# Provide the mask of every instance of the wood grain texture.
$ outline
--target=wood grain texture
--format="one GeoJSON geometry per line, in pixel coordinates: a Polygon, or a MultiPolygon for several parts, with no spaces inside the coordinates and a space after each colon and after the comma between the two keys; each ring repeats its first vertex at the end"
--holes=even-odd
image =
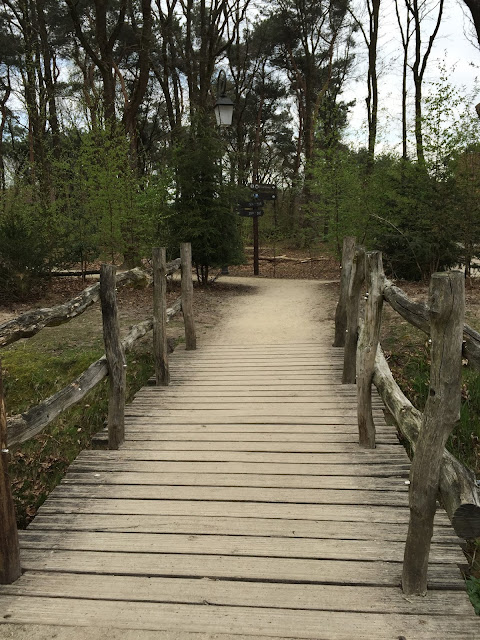
{"type": "Polygon", "coordinates": [[[333,347],[343,347],[345,344],[345,338],[347,327],[347,307],[348,291],[356,244],[356,237],[346,237],[343,239],[341,273],[340,290],[339,300],[335,312],[335,337],[333,347]]]}
{"type": "Polygon", "coordinates": [[[459,271],[433,274],[430,285],[429,306],[432,345],[431,351],[430,388],[410,474],[411,482],[409,495],[410,515],[409,529],[405,549],[405,557],[401,586],[406,594],[424,595],[427,590],[427,574],[434,516],[444,449],[449,436],[460,417],[461,391],[462,346],[465,304],[464,274],[459,271]]]}
{"type": "Polygon", "coordinates": [[[59,619],[65,624],[109,629],[164,630],[174,631],[177,638],[189,633],[215,634],[216,640],[223,640],[222,634],[226,634],[226,640],[233,640],[241,634],[245,634],[244,638],[252,636],[286,638],[301,638],[313,640],[350,640],[354,637],[363,640],[391,640],[402,636],[418,640],[436,640],[447,637],[451,640],[475,640],[478,636],[478,620],[454,615],[436,616],[431,615],[371,614],[343,611],[334,615],[329,611],[297,611],[276,608],[205,606],[209,601],[204,601],[202,605],[162,604],[146,602],[137,602],[128,606],[123,602],[117,602],[103,599],[99,601],[70,598],[53,598],[31,597],[19,600],[17,596],[6,596],[1,600],[0,619],[8,618],[8,622],[20,624],[28,623],[57,624],[59,619]]]}
{"type": "Polygon", "coordinates": [[[357,245],[354,257],[350,278],[347,301],[347,324],[345,337],[344,358],[342,380],[343,384],[354,384],[356,380],[356,357],[360,307],[360,300],[362,287],[365,275],[365,248],[357,245]]]}
{"type": "Polygon", "coordinates": [[[373,415],[371,390],[375,364],[375,358],[379,341],[382,316],[384,277],[381,252],[368,252],[366,256],[366,283],[368,294],[365,306],[364,320],[360,334],[357,347],[356,377],[357,393],[357,409],[360,445],[367,448],[375,448],[375,426],[373,415]]]}
{"type": "Polygon", "coordinates": [[[182,310],[184,318],[185,330],[185,347],[187,351],[196,350],[196,334],[193,307],[193,292],[192,269],[192,251],[190,243],[182,243],[180,247],[181,257],[181,286],[182,310]]]}
{"type": "Polygon", "coordinates": [[[117,449],[124,440],[124,419],[126,384],[126,363],[124,350],[121,343],[116,296],[116,269],[112,265],[102,264],[100,271],[100,294],[102,314],[103,333],[108,372],[109,387],[108,416],[107,420],[108,428],[108,445],[110,449],[117,449]]]}

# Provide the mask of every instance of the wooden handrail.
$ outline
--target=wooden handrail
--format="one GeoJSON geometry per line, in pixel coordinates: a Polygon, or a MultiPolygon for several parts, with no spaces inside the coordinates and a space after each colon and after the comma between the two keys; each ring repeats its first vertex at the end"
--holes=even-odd
{"type": "MultiPolygon", "coordinates": [[[[91,390],[109,374],[105,353],[68,385],[51,396],[38,405],[29,409],[24,413],[7,418],[8,436],[9,446],[17,445],[31,438],[39,433],[64,411],[80,401],[91,390]]],[[[146,335],[153,327],[153,319],[147,319],[133,327],[122,341],[122,346],[125,351],[129,351],[137,340],[146,335]]],[[[179,297],[167,311],[167,322],[181,310],[181,300],[179,297]]]]}
{"type": "Polygon", "coordinates": [[[420,431],[411,467],[409,495],[410,514],[403,566],[402,589],[408,595],[425,595],[427,591],[427,571],[436,510],[436,501],[439,485],[443,453],[447,440],[460,418],[462,366],[462,344],[465,304],[464,274],[458,271],[433,274],[430,285],[429,300],[429,311],[431,331],[431,359],[429,393],[424,412],[420,431]]]}
{"type": "MultiPolygon", "coordinates": [[[[428,315],[428,306],[424,303],[410,300],[403,290],[396,286],[391,281],[386,280],[383,294],[385,299],[395,311],[411,324],[421,330],[428,335],[430,335],[430,323],[428,315]]],[[[480,333],[465,323],[463,329],[464,338],[463,353],[473,367],[480,370],[480,333]]]]}
{"type": "MultiPolygon", "coordinates": [[[[88,308],[99,300],[100,294],[100,283],[97,282],[83,290],[78,296],[62,304],[49,308],[31,310],[13,319],[0,324],[0,347],[4,347],[21,339],[31,337],[46,327],[61,325],[84,313],[88,308]]],[[[117,284],[136,283],[150,284],[153,276],[138,268],[131,270],[119,273],[117,277],[117,284]]],[[[167,264],[167,275],[171,275],[180,268],[180,257],[167,264]]]]}
{"type": "MultiPolygon", "coordinates": [[[[166,293],[165,278],[167,271],[164,249],[154,251],[154,279],[155,317],[134,326],[124,340],[120,342],[116,298],[116,279],[115,266],[101,265],[100,283],[88,288],[73,301],[50,309],[41,309],[10,322],[3,336],[5,344],[36,333],[44,327],[62,323],[81,313],[100,296],[101,301],[103,330],[106,353],[89,367],[70,384],[37,406],[18,416],[6,418],[0,364],[0,584],[9,584],[15,581],[21,573],[18,538],[11,488],[8,473],[8,455],[7,442],[12,445],[21,443],[39,433],[61,413],[80,400],[108,374],[109,380],[108,444],[110,449],[117,449],[124,439],[125,369],[126,365],[124,354],[137,340],[155,327],[156,349],[161,340],[166,366],[166,322],[182,308],[182,298],[189,311],[184,313],[187,341],[187,348],[195,348],[195,331],[192,306],[193,288],[191,264],[191,245],[184,243],[182,247],[182,296],[170,309],[166,309],[166,293]]],[[[122,278],[138,278],[140,270],[134,270],[122,278]]],[[[142,277],[151,278],[142,272],[142,277]]],[[[179,265],[180,259],[173,263],[179,265]]]]}
{"type": "MultiPolygon", "coordinates": [[[[412,466],[416,480],[410,485],[412,514],[411,530],[407,547],[404,577],[404,588],[407,593],[422,593],[426,589],[425,566],[428,561],[429,535],[437,493],[446,510],[458,535],[462,537],[480,537],[480,495],[474,474],[444,448],[448,430],[452,427],[460,405],[461,335],[465,335],[464,352],[474,366],[478,367],[480,363],[480,334],[464,324],[462,318],[455,324],[458,337],[449,339],[448,344],[453,347],[457,373],[455,384],[443,377],[443,367],[435,367],[436,357],[432,357],[433,366],[432,377],[435,397],[439,388],[442,395],[449,394],[445,407],[432,414],[432,407],[438,400],[427,402],[425,415],[418,411],[406,398],[396,383],[380,348],[375,346],[376,354],[373,375],[373,382],[394,419],[401,434],[406,437],[415,452],[418,447],[425,451],[429,461],[428,466],[417,457],[412,466]],[[442,439],[437,440],[437,431],[444,416],[448,416],[451,408],[455,412],[445,422],[442,439]],[[428,501],[429,508],[419,507],[418,499],[423,501],[431,486],[435,488],[428,501]],[[419,553],[418,534],[423,541],[423,551],[419,553]],[[420,517],[421,524],[414,522],[423,511],[429,514],[420,517]],[[424,478],[435,471],[437,477],[424,478]],[[429,424],[435,424],[433,431],[429,429],[429,424]],[[418,572],[418,566],[423,563],[422,570],[418,572]],[[419,534],[419,525],[423,532],[419,534]],[[436,448],[437,453],[431,453],[436,448]]],[[[379,293],[402,317],[427,334],[432,333],[432,339],[436,344],[434,351],[438,354],[445,354],[445,347],[439,346],[439,341],[443,340],[444,331],[437,331],[438,317],[433,315],[438,295],[431,298],[430,305],[411,301],[402,290],[389,281],[382,282],[382,276],[377,273],[377,282],[367,273],[369,285],[368,302],[361,337],[358,343],[357,368],[358,397],[360,401],[358,411],[360,441],[370,447],[374,441],[365,440],[366,411],[360,404],[365,404],[365,394],[370,394],[370,386],[366,379],[371,371],[362,372],[363,364],[371,355],[370,351],[375,343],[374,327],[368,326],[378,322],[378,316],[372,313],[371,294],[377,300],[379,293]],[[367,335],[374,336],[368,340],[367,335]]],[[[463,282],[461,274],[438,274],[433,278],[444,284],[452,279],[460,286],[463,282]]],[[[358,310],[356,318],[350,318],[350,327],[358,327],[360,315],[358,310]]],[[[343,382],[346,377],[346,367],[352,365],[346,355],[343,382]]],[[[451,293],[453,285],[448,284],[444,290],[451,293]]],[[[349,286],[352,290],[353,270],[349,286]]]]}

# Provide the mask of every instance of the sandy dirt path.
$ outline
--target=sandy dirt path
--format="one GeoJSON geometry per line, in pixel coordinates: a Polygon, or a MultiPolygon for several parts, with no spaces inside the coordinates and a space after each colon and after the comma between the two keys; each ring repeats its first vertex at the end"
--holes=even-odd
{"type": "Polygon", "coordinates": [[[225,282],[247,285],[253,294],[230,299],[222,310],[222,318],[215,330],[205,336],[204,341],[213,344],[267,344],[319,342],[331,343],[334,331],[333,316],[336,301],[331,287],[324,286],[332,281],[243,278],[226,277],[225,282]]]}
{"type": "MultiPolygon", "coordinates": [[[[331,345],[334,332],[333,322],[336,297],[333,288],[327,285],[333,281],[266,279],[225,277],[224,281],[246,286],[245,294],[232,298],[223,306],[218,324],[199,337],[199,343],[220,345],[301,343],[318,342],[331,345]]],[[[92,626],[83,627],[0,624],[0,640],[230,640],[247,640],[247,636],[235,635],[192,633],[173,631],[144,631],[100,628],[92,626]]],[[[88,601],[85,601],[85,611],[88,612],[88,601]]],[[[261,636],[255,636],[256,640],[262,640],[261,636]]]]}

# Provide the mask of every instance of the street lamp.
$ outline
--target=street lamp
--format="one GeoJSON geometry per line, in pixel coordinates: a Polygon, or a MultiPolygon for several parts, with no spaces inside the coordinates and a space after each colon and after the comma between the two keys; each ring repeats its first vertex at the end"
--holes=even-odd
{"type": "MultiPolygon", "coordinates": [[[[220,127],[232,126],[234,104],[231,99],[226,96],[226,73],[222,68],[219,72],[217,79],[217,100],[214,108],[217,125],[220,127]]],[[[228,266],[224,265],[221,271],[222,275],[228,275],[228,266]]]]}
{"type": "Polygon", "coordinates": [[[217,82],[217,99],[214,107],[217,125],[222,127],[225,126],[231,126],[233,117],[233,112],[234,104],[231,99],[226,96],[226,74],[223,69],[219,71],[217,82]]]}

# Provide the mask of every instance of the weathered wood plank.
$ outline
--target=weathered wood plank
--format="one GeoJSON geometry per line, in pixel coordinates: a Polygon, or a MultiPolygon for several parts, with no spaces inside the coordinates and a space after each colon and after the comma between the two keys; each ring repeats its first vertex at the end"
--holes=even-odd
{"type": "MultiPolygon", "coordinates": [[[[251,442],[216,442],[211,440],[204,442],[198,441],[190,442],[175,441],[171,442],[159,441],[129,441],[128,447],[130,451],[182,451],[186,450],[193,451],[230,451],[304,453],[344,453],[349,452],[356,453],[358,449],[358,443],[351,443],[347,444],[343,442],[335,443],[296,443],[291,441],[285,443],[275,442],[265,443],[251,442]]],[[[379,445],[379,449],[385,454],[403,452],[403,448],[397,440],[397,444],[387,445],[379,445]]]]}
{"type": "MultiPolygon", "coordinates": [[[[212,434],[215,438],[218,433],[238,433],[241,429],[245,434],[268,433],[277,433],[282,434],[289,433],[326,435],[331,434],[340,434],[345,435],[347,440],[354,434],[358,434],[358,429],[356,423],[342,424],[338,422],[333,424],[297,423],[283,419],[272,423],[252,422],[241,424],[237,421],[208,423],[208,427],[205,423],[185,422],[175,424],[174,429],[179,434],[196,432],[197,433],[212,434]]],[[[131,417],[127,416],[126,421],[129,426],[129,431],[132,435],[141,434],[156,429],[159,434],[171,433],[172,423],[161,423],[153,418],[147,418],[131,417]]],[[[377,431],[386,436],[392,436],[392,429],[383,423],[377,431]]]]}
{"type": "Polygon", "coordinates": [[[86,451],[79,455],[78,460],[92,459],[92,457],[101,464],[105,460],[118,460],[171,461],[179,462],[183,461],[202,462],[245,462],[273,464],[278,463],[287,463],[308,465],[335,464],[393,464],[397,463],[408,464],[408,457],[403,449],[394,447],[395,451],[382,457],[361,452],[351,453],[287,453],[212,451],[151,451],[145,450],[135,451],[123,448],[116,455],[112,456],[105,451],[100,451],[93,453],[86,451]]]}
{"type": "MultiPolygon", "coordinates": [[[[164,472],[211,473],[273,474],[292,475],[344,476],[397,477],[407,479],[410,465],[401,463],[387,464],[383,461],[373,464],[362,464],[354,465],[350,463],[344,464],[326,463],[317,466],[294,463],[280,463],[268,465],[264,463],[234,462],[185,462],[163,461],[140,461],[128,459],[119,459],[115,456],[109,459],[104,457],[101,464],[101,471],[138,471],[146,473],[164,471],[164,472]]],[[[88,458],[83,456],[71,465],[71,469],[76,471],[87,470],[99,470],[99,463],[94,457],[88,458]]]]}
{"type": "Polygon", "coordinates": [[[339,489],[393,491],[406,493],[408,488],[405,480],[397,477],[387,478],[356,476],[336,476],[252,474],[216,473],[167,473],[163,472],[155,473],[99,471],[79,472],[70,471],[62,481],[64,485],[81,484],[110,485],[114,484],[127,485],[167,485],[171,487],[178,485],[185,487],[192,486],[203,486],[208,488],[217,486],[232,487],[270,487],[308,489],[339,489]]]}
{"type": "MultiPolygon", "coordinates": [[[[83,532],[58,532],[25,531],[20,534],[21,554],[25,550],[51,550],[97,552],[100,548],[102,553],[124,553],[177,554],[196,555],[249,556],[275,558],[287,558],[384,562],[403,562],[404,543],[391,541],[387,547],[383,540],[356,540],[354,545],[351,540],[308,539],[247,536],[192,535],[172,534],[144,534],[83,532]]],[[[464,561],[464,557],[458,546],[437,544],[432,547],[431,562],[439,564],[452,564],[464,561]]]]}
{"type": "Polygon", "coordinates": [[[414,638],[418,640],[440,640],[448,630],[448,640],[475,640],[478,634],[478,621],[457,616],[432,617],[427,615],[372,614],[345,612],[334,616],[328,611],[301,611],[248,607],[224,607],[136,602],[126,607],[125,603],[106,600],[100,601],[66,598],[46,598],[36,597],[26,598],[19,602],[16,596],[5,596],[1,601],[0,620],[7,616],[9,623],[65,624],[67,620],[69,625],[144,630],[169,630],[179,633],[200,632],[206,634],[214,634],[218,640],[224,640],[220,634],[228,634],[225,640],[231,640],[239,634],[285,638],[304,638],[312,640],[345,640],[360,639],[391,640],[399,637],[414,638]]]}
{"type": "MultiPolygon", "coordinates": [[[[152,429],[145,428],[133,430],[127,434],[126,441],[132,444],[133,449],[143,443],[157,447],[162,443],[168,448],[178,443],[184,443],[178,448],[184,448],[188,443],[196,447],[198,443],[200,448],[204,447],[201,443],[210,443],[214,449],[214,443],[222,443],[221,449],[228,442],[236,446],[241,444],[254,443],[258,446],[262,443],[270,442],[272,447],[283,446],[299,444],[303,446],[309,443],[316,445],[322,444],[327,446],[329,444],[345,445],[347,451],[352,444],[358,444],[354,433],[306,433],[302,432],[292,433],[279,433],[275,438],[275,443],[272,443],[271,433],[259,432],[242,433],[234,430],[227,432],[190,432],[186,431],[176,432],[157,432],[152,429]]],[[[396,435],[392,435],[387,432],[378,439],[380,445],[394,445],[401,446],[396,435]]]]}
{"type": "Polygon", "coordinates": [[[351,490],[292,488],[244,487],[220,487],[216,486],[198,487],[193,486],[123,485],[95,485],[82,483],[78,485],[74,484],[61,484],[50,494],[51,498],[62,499],[90,498],[94,499],[163,500],[191,500],[203,502],[218,501],[253,502],[264,503],[323,504],[337,504],[395,506],[407,507],[408,497],[406,493],[398,491],[351,490]]]}
{"type": "MultiPolygon", "coordinates": [[[[315,520],[277,518],[221,516],[216,517],[184,515],[153,515],[103,514],[51,513],[45,514],[41,511],[29,525],[28,531],[61,530],[105,532],[148,533],[164,534],[171,533],[195,535],[204,534],[255,536],[274,536],[300,538],[320,538],[347,540],[378,540],[404,542],[409,522],[395,523],[376,522],[373,528],[371,522],[365,522],[341,520],[322,520],[321,525],[315,520]]],[[[459,542],[447,522],[439,523],[437,518],[434,534],[434,544],[453,544],[459,542]]]]}
{"type": "MultiPolygon", "coordinates": [[[[253,406],[245,409],[242,415],[241,407],[228,409],[223,407],[218,409],[167,409],[163,410],[152,406],[143,406],[133,405],[129,406],[128,413],[130,417],[138,416],[148,418],[171,419],[183,422],[197,420],[205,424],[222,420],[226,422],[233,421],[241,422],[244,418],[247,422],[250,417],[260,424],[265,418],[270,423],[275,419],[279,422],[289,421],[292,423],[315,419],[314,424],[325,425],[340,423],[344,420],[348,424],[356,424],[356,409],[326,409],[321,413],[307,407],[303,410],[299,409],[298,414],[295,413],[295,406],[290,405],[288,409],[283,409],[275,404],[270,407],[258,407],[253,406]]],[[[383,413],[379,410],[374,413],[375,419],[383,419],[383,413]]]]}
{"type": "MultiPolygon", "coordinates": [[[[259,515],[260,505],[255,502],[231,502],[226,501],[216,502],[212,501],[208,502],[181,500],[150,500],[63,498],[50,498],[39,510],[44,515],[51,513],[70,513],[152,515],[180,515],[220,517],[227,513],[232,517],[255,517],[259,515]]],[[[404,523],[408,521],[408,507],[390,507],[366,505],[306,504],[271,503],[266,502],[261,504],[261,516],[265,518],[329,520],[341,521],[345,520],[365,522],[404,523]]]]}
{"type": "Polygon", "coordinates": [[[61,597],[92,599],[92,593],[106,593],[111,600],[184,603],[201,605],[206,603],[210,605],[283,608],[290,609],[333,611],[337,612],[341,601],[343,610],[363,612],[418,614],[443,616],[448,615],[471,616],[471,606],[464,594],[454,591],[432,591],[427,598],[416,599],[412,602],[402,597],[400,590],[395,588],[363,587],[360,595],[358,587],[331,585],[315,585],[206,580],[167,578],[146,578],[134,576],[110,576],[90,574],[86,575],[69,573],[29,572],[14,585],[0,589],[2,596],[26,593],[30,596],[61,597]]]}
{"type": "MultiPolygon", "coordinates": [[[[302,559],[294,558],[283,558],[190,554],[131,553],[67,551],[56,549],[45,554],[43,550],[23,549],[21,553],[22,565],[26,570],[86,572],[113,574],[156,576],[227,578],[237,578],[249,580],[287,581],[316,583],[379,586],[383,585],[393,587],[398,585],[401,577],[401,563],[397,562],[302,559]]],[[[459,578],[460,572],[456,566],[441,564],[432,564],[429,568],[429,583],[433,589],[464,590],[463,582],[459,578]]]]}

